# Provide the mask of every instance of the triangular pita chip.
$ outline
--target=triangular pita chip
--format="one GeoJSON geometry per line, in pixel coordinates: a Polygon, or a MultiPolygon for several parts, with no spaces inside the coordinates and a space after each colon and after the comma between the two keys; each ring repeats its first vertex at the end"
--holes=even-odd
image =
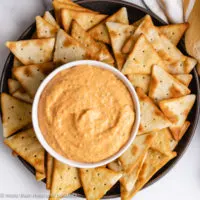
{"type": "Polygon", "coordinates": [[[75,21],[73,21],[72,24],[71,32],[71,36],[74,38],[87,48],[90,52],[93,57],[100,61],[110,63],[114,63],[114,61],[110,53],[106,47],[102,47],[102,45],[97,42],[91,37],[89,33],[88,33],[75,21]]]}
{"type": "Polygon", "coordinates": [[[142,18],[136,21],[132,24],[134,27],[138,27],[144,19],[145,17],[142,18]]]}
{"type": "Polygon", "coordinates": [[[142,74],[131,74],[127,75],[127,76],[129,80],[132,84],[134,87],[138,87],[142,88],[145,93],[148,93],[149,89],[150,81],[150,77],[151,79],[150,75],[142,74]]]}
{"type": "Polygon", "coordinates": [[[50,193],[50,200],[57,199],[59,199],[70,194],[76,190],[81,187],[80,179],[79,178],[78,169],[65,164],[58,161],[59,160],[54,159],[54,165],[53,170],[52,183],[50,193]]]}
{"type": "Polygon", "coordinates": [[[138,38],[138,39],[128,57],[123,67],[122,72],[122,73],[127,74],[151,74],[152,68],[154,64],[161,64],[159,65],[163,66],[162,60],[157,53],[153,47],[148,41],[143,34],[138,38]]]}
{"type": "Polygon", "coordinates": [[[8,79],[8,85],[9,93],[11,94],[18,90],[21,86],[19,82],[16,80],[12,79],[8,79]]]}
{"type": "Polygon", "coordinates": [[[133,34],[135,28],[131,25],[129,25],[113,22],[106,22],[106,24],[109,34],[111,42],[112,49],[115,56],[116,61],[118,69],[121,70],[127,56],[127,55],[122,53],[121,50],[125,42],[130,36],[132,34],[133,34]]]}
{"type": "Polygon", "coordinates": [[[167,163],[176,156],[176,152],[172,152],[170,155],[166,155],[159,152],[150,148],[148,151],[146,158],[140,171],[134,189],[128,193],[127,192],[126,199],[132,199],[133,196],[148,182],[153,175],[167,163]]]}
{"type": "Polygon", "coordinates": [[[182,23],[178,24],[174,24],[166,25],[158,27],[158,28],[160,32],[161,33],[165,35],[171,42],[172,43],[176,46],[179,42],[189,25],[188,23],[182,23]]]}
{"type": "Polygon", "coordinates": [[[98,24],[108,16],[106,15],[100,14],[88,12],[82,12],[69,9],[62,9],[61,12],[61,18],[63,27],[66,32],[69,32],[69,29],[73,20],[77,21],[81,26],[86,31],[98,24]]]}
{"type": "Polygon", "coordinates": [[[184,85],[171,75],[162,68],[156,65],[153,66],[153,67],[151,80],[149,92],[149,98],[150,96],[155,102],[160,101],[166,99],[178,97],[186,95],[190,93],[190,90],[184,85]]]}
{"type": "Polygon", "coordinates": [[[54,158],[48,153],[47,152],[47,156],[46,171],[46,188],[49,189],[51,188],[52,178],[53,168],[54,158]]]}
{"type": "Polygon", "coordinates": [[[61,9],[69,9],[82,12],[90,12],[95,13],[95,12],[80,6],[77,4],[73,5],[70,3],[71,4],[67,3],[69,4],[59,2],[57,1],[53,1],[53,6],[55,14],[56,20],[59,25],[61,25],[61,18],[60,13],[61,9]]]}
{"type": "Polygon", "coordinates": [[[188,87],[193,77],[192,74],[177,74],[179,75],[174,75],[175,78],[183,84],[188,87]]]}
{"type": "Polygon", "coordinates": [[[35,175],[37,181],[41,181],[46,178],[46,174],[45,173],[41,173],[37,171],[36,170],[35,175]]]}
{"type": "Polygon", "coordinates": [[[110,163],[107,164],[109,165],[107,165],[109,169],[113,170],[114,171],[119,172],[123,170],[123,168],[118,160],[115,160],[110,163]]]}
{"type": "Polygon", "coordinates": [[[127,174],[128,173],[124,173],[122,178],[120,180],[120,186],[121,200],[126,199],[126,195],[127,197],[131,191],[133,191],[135,187],[136,182],[138,178],[139,173],[146,158],[147,152],[146,152],[144,157],[141,158],[143,159],[138,160],[138,161],[131,173],[127,174]]]}
{"type": "Polygon", "coordinates": [[[31,105],[22,101],[19,100],[5,93],[2,93],[1,96],[1,105],[2,113],[3,129],[3,133],[4,137],[7,137],[11,135],[17,131],[21,129],[30,123],[31,123],[31,105]]]}
{"type": "Polygon", "coordinates": [[[48,62],[50,63],[46,63],[38,65],[32,65],[24,66],[16,68],[13,69],[13,73],[22,86],[28,94],[33,98],[39,86],[46,76],[46,74],[48,74],[54,70],[55,66],[52,62],[48,62]]]}
{"type": "Polygon", "coordinates": [[[136,137],[131,145],[119,158],[119,160],[122,166],[124,171],[127,173],[131,173],[132,171],[136,166],[139,161],[144,158],[145,155],[147,151],[151,145],[156,135],[157,134],[152,133],[148,133],[146,134],[140,135],[136,136],[136,137]]]}
{"type": "Polygon", "coordinates": [[[170,141],[172,137],[172,136],[168,128],[164,128],[166,129],[162,129],[158,131],[156,131],[157,135],[154,140],[151,147],[152,148],[164,154],[168,155],[172,151],[170,145],[170,141]]]}
{"type": "Polygon", "coordinates": [[[32,103],[33,102],[33,98],[32,98],[25,92],[23,88],[21,88],[19,89],[12,94],[12,96],[18,99],[28,103],[32,103]]]}
{"type": "Polygon", "coordinates": [[[53,53],[55,40],[54,38],[48,38],[46,39],[39,39],[27,40],[12,42],[6,42],[6,45],[11,51],[24,65],[35,64],[43,63],[51,61],[53,57],[53,53]]]}
{"type": "Polygon", "coordinates": [[[66,32],[61,29],[60,29],[57,34],[54,57],[54,62],[59,63],[67,63],[73,61],[87,59],[91,58],[90,57],[88,51],[83,45],[73,38],[66,33],[66,32]]]}
{"type": "Polygon", "coordinates": [[[10,147],[13,150],[21,157],[35,168],[37,172],[43,173],[45,172],[44,165],[44,163],[45,151],[37,139],[37,138],[32,128],[27,130],[23,131],[12,136],[4,140],[4,143],[10,147]]]}
{"type": "Polygon", "coordinates": [[[116,22],[129,25],[127,10],[125,7],[123,7],[115,13],[104,20],[104,21],[97,25],[93,28],[89,30],[90,35],[96,40],[101,41],[105,43],[110,44],[110,40],[108,31],[105,23],[108,22],[116,22]]]}
{"type": "Polygon", "coordinates": [[[13,67],[17,67],[23,65],[15,56],[13,62],[13,67]]]}
{"type": "Polygon", "coordinates": [[[151,98],[148,97],[141,88],[136,88],[136,90],[140,103],[141,120],[140,121],[139,133],[137,134],[140,134],[152,131],[156,131],[170,126],[171,124],[169,120],[167,118],[159,109],[154,103],[151,98]]]}
{"type": "Polygon", "coordinates": [[[55,19],[49,11],[45,11],[45,13],[43,17],[43,19],[49,23],[57,28],[59,28],[59,26],[56,21],[55,19]]]}
{"type": "Polygon", "coordinates": [[[58,30],[59,29],[55,26],[46,21],[40,16],[36,16],[36,27],[37,37],[40,38],[48,38],[55,37],[58,30]]]}
{"type": "Polygon", "coordinates": [[[164,100],[158,103],[161,109],[163,112],[173,124],[170,127],[170,129],[175,139],[178,140],[180,139],[180,135],[182,135],[182,132],[186,129],[188,128],[186,123],[185,126],[183,126],[188,115],[194,104],[196,97],[196,96],[192,94],[190,95],[184,96],[182,97],[164,100]]]}
{"type": "Polygon", "coordinates": [[[106,168],[100,167],[101,168],[85,169],[80,169],[80,175],[81,181],[84,191],[87,200],[92,200],[101,199],[112,186],[120,179],[122,175],[120,172],[116,172],[106,168]]]}

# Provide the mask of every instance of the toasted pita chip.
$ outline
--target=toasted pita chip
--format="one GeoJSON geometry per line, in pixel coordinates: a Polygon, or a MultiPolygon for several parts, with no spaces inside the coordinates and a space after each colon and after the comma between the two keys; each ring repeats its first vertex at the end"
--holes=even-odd
{"type": "Polygon", "coordinates": [[[25,102],[30,103],[32,104],[33,102],[33,98],[32,98],[25,92],[23,88],[21,88],[19,89],[12,94],[12,96],[16,98],[25,102]]]}
{"type": "Polygon", "coordinates": [[[182,136],[183,132],[185,132],[185,128],[187,131],[188,125],[186,124],[184,125],[186,119],[188,115],[194,104],[196,97],[195,95],[191,94],[192,95],[187,95],[182,97],[164,100],[158,103],[161,109],[168,118],[173,124],[170,127],[170,129],[175,139],[179,141],[182,136]]]}
{"type": "Polygon", "coordinates": [[[139,161],[144,158],[145,155],[147,151],[151,145],[156,135],[157,134],[152,133],[149,133],[141,135],[136,136],[136,137],[132,144],[119,158],[119,160],[124,170],[127,174],[132,172],[132,171],[136,166],[139,161]]]}
{"type": "Polygon", "coordinates": [[[90,200],[101,199],[110,188],[120,179],[122,175],[120,172],[116,172],[106,168],[100,167],[102,168],[84,169],[80,169],[80,175],[81,181],[84,191],[87,200],[90,200]]]}
{"type": "Polygon", "coordinates": [[[48,153],[47,154],[47,166],[46,175],[47,173],[46,178],[46,188],[49,189],[51,188],[52,179],[53,167],[54,158],[48,153]]]}
{"type": "Polygon", "coordinates": [[[171,153],[172,150],[170,146],[170,141],[172,137],[172,136],[168,128],[164,128],[166,129],[162,129],[158,131],[156,131],[157,133],[157,135],[154,140],[151,146],[151,148],[152,148],[162,153],[167,155],[171,153]]]}
{"type": "Polygon", "coordinates": [[[132,172],[128,174],[126,172],[120,180],[120,185],[121,197],[122,199],[126,199],[126,195],[127,197],[129,193],[134,190],[136,182],[138,178],[139,173],[146,158],[147,153],[147,151],[145,155],[142,159],[138,160],[138,161],[135,167],[132,171],[132,172]]]}
{"type": "Polygon", "coordinates": [[[8,85],[9,93],[11,94],[18,90],[21,86],[19,82],[16,80],[12,79],[8,79],[8,85]]]}
{"type": "Polygon", "coordinates": [[[108,22],[116,22],[124,24],[129,24],[127,11],[125,7],[122,8],[112,15],[110,16],[102,22],[93,28],[89,30],[89,34],[96,40],[101,41],[105,43],[110,44],[111,42],[110,40],[108,31],[105,23],[108,22]]]}
{"type": "Polygon", "coordinates": [[[59,29],[59,25],[57,23],[55,19],[51,14],[49,11],[46,11],[43,17],[43,19],[49,23],[50,24],[54,26],[59,29]]]}
{"type": "Polygon", "coordinates": [[[160,32],[161,33],[165,35],[171,42],[172,43],[176,46],[179,42],[189,25],[188,23],[181,23],[179,24],[172,24],[158,27],[158,28],[160,32]]]}
{"type": "Polygon", "coordinates": [[[21,157],[35,168],[37,172],[43,173],[45,172],[44,167],[44,161],[45,151],[37,139],[33,129],[30,129],[23,131],[14,135],[10,137],[5,139],[4,142],[7,145],[13,150],[21,157]]]}
{"type": "Polygon", "coordinates": [[[40,16],[36,16],[36,27],[37,37],[40,38],[48,38],[55,37],[58,30],[59,29],[55,26],[51,24],[45,20],[40,16]]]}
{"type": "Polygon", "coordinates": [[[112,161],[111,163],[107,163],[109,164],[107,165],[109,169],[113,170],[114,171],[119,172],[123,170],[123,169],[119,161],[118,160],[114,160],[116,161],[112,161]]]}
{"type": "Polygon", "coordinates": [[[190,90],[184,85],[171,75],[162,68],[156,65],[153,66],[151,81],[150,84],[149,95],[155,102],[160,101],[166,99],[178,97],[186,95],[190,93],[190,90]]]}
{"type": "Polygon", "coordinates": [[[69,32],[69,29],[73,19],[79,23],[80,25],[81,23],[82,28],[87,31],[88,30],[98,24],[108,16],[106,15],[100,14],[88,12],[83,12],[67,9],[62,9],[61,11],[61,15],[62,23],[63,27],[66,32],[69,32]]]}
{"type": "Polygon", "coordinates": [[[138,134],[147,133],[145,132],[156,131],[165,128],[169,127],[171,124],[169,120],[167,118],[159,109],[154,103],[151,98],[148,97],[141,88],[136,88],[136,91],[140,101],[140,105],[141,119],[140,123],[139,132],[138,134]],[[148,109],[148,113],[147,111],[148,109]]]}
{"type": "Polygon", "coordinates": [[[53,170],[52,183],[50,193],[50,200],[57,199],[59,199],[70,194],[76,190],[81,187],[80,179],[79,178],[78,169],[74,167],[71,167],[58,161],[59,160],[54,159],[54,165],[53,170]]]}
{"type": "Polygon", "coordinates": [[[134,27],[137,27],[141,24],[145,17],[142,18],[136,21],[132,24],[134,27]]]}
{"type": "Polygon", "coordinates": [[[150,75],[142,74],[131,74],[127,75],[128,78],[134,87],[138,87],[142,88],[145,93],[148,93],[149,89],[150,81],[150,77],[151,79],[150,75]]]}
{"type": "Polygon", "coordinates": [[[76,40],[70,36],[64,31],[61,29],[60,29],[57,34],[57,38],[56,43],[54,57],[54,62],[59,63],[65,63],[77,60],[81,60],[85,59],[90,58],[88,51],[83,45],[76,40]]]}
{"type": "Polygon", "coordinates": [[[134,46],[134,47],[128,56],[128,57],[123,67],[122,72],[122,73],[127,74],[151,74],[152,68],[154,64],[159,64],[164,67],[162,61],[162,60],[154,49],[152,45],[148,41],[143,34],[138,38],[138,39],[134,46]]]}
{"type": "Polygon", "coordinates": [[[72,22],[71,36],[81,43],[84,47],[88,49],[93,57],[100,61],[108,63],[114,63],[112,56],[108,50],[107,47],[102,46],[102,45],[97,42],[91,37],[89,33],[88,33],[75,21],[72,22]]]}
{"type": "Polygon", "coordinates": [[[114,52],[115,57],[117,64],[118,69],[121,70],[127,56],[127,55],[122,53],[121,50],[125,42],[130,36],[132,34],[133,34],[135,28],[131,25],[129,25],[113,22],[106,22],[106,24],[109,34],[111,42],[113,52],[114,52]]]}
{"type": "Polygon", "coordinates": [[[52,60],[54,46],[55,40],[54,38],[49,38],[45,39],[40,39],[28,40],[12,42],[6,42],[6,45],[17,58],[25,65],[43,63],[48,62],[52,60]]]}
{"type": "Polygon", "coordinates": [[[156,172],[160,169],[167,163],[177,155],[176,152],[172,152],[170,155],[166,155],[159,152],[150,148],[148,151],[146,158],[142,167],[140,171],[134,188],[130,193],[126,194],[126,199],[130,199],[145,185],[156,172]]]}
{"type": "Polygon", "coordinates": [[[23,65],[15,56],[13,62],[13,67],[23,66],[21,65],[23,65]]]}
{"type": "Polygon", "coordinates": [[[37,171],[36,170],[35,175],[37,181],[41,181],[46,178],[46,174],[45,173],[41,173],[37,171]]]}
{"type": "Polygon", "coordinates": [[[31,105],[17,99],[5,93],[2,93],[1,96],[1,103],[2,113],[3,129],[3,133],[4,137],[7,137],[11,135],[22,128],[30,123],[31,123],[31,105]]]}
{"type": "Polygon", "coordinates": [[[13,69],[13,73],[16,78],[20,83],[25,90],[30,96],[30,97],[34,97],[35,94],[39,86],[43,80],[46,76],[48,74],[55,68],[55,65],[51,62],[42,64],[38,65],[32,65],[15,68],[13,69]]]}
{"type": "Polygon", "coordinates": [[[188,87],[193,77],[192,74],[177,74],[179,75],[174,75],[175,78],[183,84],[188,87]]]}
{"type": "Polygon", "coordinates": [[[77,4],[73,5],[70,3],[71,4],[67,3],[69,4],[59,2],[57,1],[53,1],[53,4],[52,2],[54,9],[55,15],[57,23],[60,25],[62,24],[61,21],[60,10],[63,9],[69,9],[82,12],[86,12],[97,13],[93,11],[80,6],[77,4]]]}

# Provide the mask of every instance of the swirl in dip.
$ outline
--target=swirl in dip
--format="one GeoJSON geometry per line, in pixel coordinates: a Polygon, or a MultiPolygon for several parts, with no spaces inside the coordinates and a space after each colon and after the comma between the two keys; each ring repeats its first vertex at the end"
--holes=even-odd
{"type": "Polygon", "coordinates": [[[50,81],[44,89],[39,100],[38,113],[39,127],[47,143],[59,154],[69,159],[80,162],[92,163],[101,161],[117,153],[127,142],[129,140],[134,122],[134,105],[130,94],[127,88],[122,81],[117,78],[112,72],[101,68],[87,65],[80,65],[72,68],[66,69],[60,72],[52,79],[50,81]]]}

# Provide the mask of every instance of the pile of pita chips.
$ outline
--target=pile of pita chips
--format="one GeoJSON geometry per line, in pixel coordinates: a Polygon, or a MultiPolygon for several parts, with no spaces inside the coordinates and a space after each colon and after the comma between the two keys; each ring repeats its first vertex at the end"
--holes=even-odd
{"type": "Polygon", "coordinates": [[[158,26],[154,25],[151,17],[147,15],[130,25],[126,8],[121,8],[110,16],[105,15],[81,6],[70,0],[53,0],[55,18],[50,12],[46,11],[43,16],[36,16],[36,30],[31,39],[13,42],[7,42],[6,45],[14,55],[12,75],[8,80],[9,95],[5,93],[1,93],[1,104],[5,144],[11,148],[14,156],[20,156],[35,168],[35,174],[37,182],[46,179],[46,188],[50,190],[50,199],[59,199],[72,193],[82,187],[88,200],[100,199],[119,181],[122,200],[129,200],[150,180],[155,173],[176,156],[174,150],[186,132],[190,124],[187,118],[196,98],[190,91],[188,87],[192,79],[191,72],[196,64],[196,60],[185,55],[176,47],[188,27],[187,23],[158,26]],[[36,137],[31,124],[31,104],[39,86],[46,76],[61,64],[84,59],[92,59],[107,63],[114,66],[125,74],[135,88],[140,102],[141,118],[139,130],[133,143],[118,159],[102,167],[90,169],[78,169],[62,163],[55,159],[43,149],[36,137]]]}

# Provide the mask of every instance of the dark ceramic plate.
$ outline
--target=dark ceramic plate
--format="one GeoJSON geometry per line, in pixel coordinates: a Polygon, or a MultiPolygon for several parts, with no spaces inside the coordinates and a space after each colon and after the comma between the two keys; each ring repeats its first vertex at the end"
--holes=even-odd
{"type": "MultiPolygon", "coordinates": [[[[182,156],[189,145],[193,135],[194,135],[198,120],[199,117],[200,89],[198,77],[196,70],[194,69],[192,73],[193,75],[193,79],[189,87],[192,93],[197,95],[197,98],[195,104],[190,113],[188,119],[191,123],[191,125],[184,137],[181,140],[176,148],[177,154],[178,154],[176,158],[172,160],[154,175],[151,179],[145,186],[145,187],[149,186],[157,181],[162,177],[169,172],[182,156]]],[[[156,16],[142,8],[134,4],[117,0],[82,0],[77,3],[85,7],[98,11],[98,12],[110,15],[112,14],[122,7],[127,7],[130,23],[131,23],[143,17],[147,13],[151,15],[155,24],[160,25],[166,24],[156,16]]],[[[0,92],[8,92],[7,80],[11,77],[11,70],[13,62],[13,55],[9,54],[2,73],[1,79],[0,92]]],[[[105,196],[104,198],[112,198],[120,196],[120,189],[119,184],[116,184],[105,196]]],[[[35,30],[35,22],[23,33],[19,39],[29,39],[35,30]]],[[[27,163],[23,159],[19,157],[19,158],[28,170],[35,174],[35,170],[27,163]]],[[[82,188],[73,193],[75,196],[84,197],[84,194],[82,188]]],[[[185,54],[186,54],[183,42],[179,45],[179,49],[185,54]]]]}

